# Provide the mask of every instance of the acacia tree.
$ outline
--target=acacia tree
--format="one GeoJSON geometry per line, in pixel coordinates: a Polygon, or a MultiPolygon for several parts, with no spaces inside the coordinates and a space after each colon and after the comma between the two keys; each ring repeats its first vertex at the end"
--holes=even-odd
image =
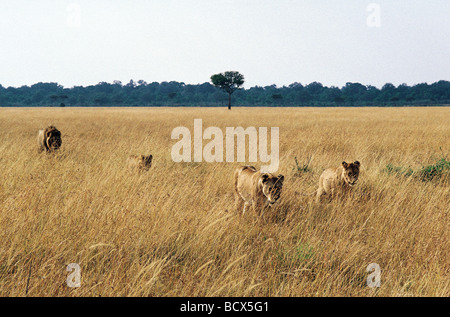
{"type": "Polygon", "coordinates": [[[228,95],[228,109],[231,110],[231,95],[243,85],[244,81],[244,76],[238,72],[234,71],[226,71],[228,72],[216,74],[211,76],[211,81],[214,86],[219,88],[225,91],[228,95]]]}

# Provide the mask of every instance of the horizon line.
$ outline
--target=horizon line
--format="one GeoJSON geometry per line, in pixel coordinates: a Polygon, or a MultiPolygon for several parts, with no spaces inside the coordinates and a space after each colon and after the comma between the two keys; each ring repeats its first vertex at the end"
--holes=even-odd
{"type": "MultiPolygon", "coordinates": [[[[209,84],[214,86],[210,81],[206,81],[202,83],[192,84],[194,83],[186,83],[182,81],[170,80],[172,81],[154,81],[148,82],[142,79],[137,80],[131,79],[127,84],[119,80],[113,80],[112,82],[102,81],[95,84],[78,85],[66,86],[55,81],[41,81],[34,83],[30,85],[26,84],[19,86],[3,86],[0,82],[0,87],[3,87],[4,89],[13,88],[17,89],[24,87],[31,87],[37,84],[56,84],[60,86],[64,89],[72,89],[76,87],[80,87],[85,88],[92,86],[96,86],[100,84],[105,83],[111,85],[116,85],[115,81],[120,82],[120,86],[124,87],[132,81],[136,84],[136,87],[141,85],[137,83],[142,80],[146,85],[154,83],[172,83],[170,82],[179,83],[185,85],[200,86],[198,85],[209,84]]],[[[402,85],[405,85],[409,87],[412,87],[423,84],[431,85],[440,82],[449,82],[450,80],[441,79],[430,83],[428,81],[412,84],[403,83],[396,85],[391,82],[386,82],[380,87],[375,85],[369,84],[365,84],[358,82],[348,81],[345,85],[339,86],[322,84],[320,81],[312,81],[307,84],[303,84],[300,82],[293,82],[287,85],[282,85],[280,86],[274,83],[270,85],[261,86],[259,85],[255,85],[248,88],[243,87],[239,89],[247,90],[253,88],[262,88],[274,86],[278,89],[281,88],[289,88],[289,86],[295,84],[299,84],[305,87],[309,85],[314,83],[318,83],[327,88],[335,88],[342,89],[347,83],[354,84],[359,84],[366,87],[374,87],[381,90],[383,86],[387,84],[391,84],[396,88],[402,85]]]]}

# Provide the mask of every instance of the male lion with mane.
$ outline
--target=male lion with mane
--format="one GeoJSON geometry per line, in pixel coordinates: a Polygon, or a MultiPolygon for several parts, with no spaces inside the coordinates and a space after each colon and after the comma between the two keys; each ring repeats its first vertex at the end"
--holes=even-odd
{"type": "Polygon", "coordinates": [[[257,171],[255,167],[251,166],[243,166],[236,169],[234,174],[235,196],[235,203],[238,213],[242,207],[242,202],[244,205],[242,214],[245,214],[251,204],[254,211],[259,212],[262,208],[261,216],[262,218],[266,207],[270,207],[278,201],[280,197],[284,180],[284,176],[282,175],[275,176],[269,173],[264,173],[257,171]]]}
{"type": "Polygon", "coordinates": [[[324,195],[331,195],[332,199],[336,195],[336,191],[342,191],[350,188],[354,186],[358,181],[360,169],[360,162],[356,161],[352,163],[347,163],[344,161],[339,168],[329,168],[324,170],[320,177],[319,182],[319,187],[317,191],[316,202],[320,202],[321,197],[324,195]]]}
{"type": "Polygon", "coordinates": [[[39,130],[38,135],[38,141],[39,151],[41,152],[45,150],[47,152],[52,152],[60,148],[62,143],[61,134],[61,132],[53,126],[50,126],[45,129],[43,129],[39,130]]]}
{"type": "Polygon", "coordinates": [[[127,161],[128,165],[131,169],[136,169],[141,172],[142,171],[147,171],[151,168],[153,156],[151,155],[131,155],[128,159],[127,161]]]}

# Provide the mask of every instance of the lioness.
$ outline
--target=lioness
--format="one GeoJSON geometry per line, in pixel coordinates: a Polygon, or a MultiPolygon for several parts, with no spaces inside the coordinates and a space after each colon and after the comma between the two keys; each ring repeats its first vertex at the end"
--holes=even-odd
{"type": "Polygon", "coordinates": [[[239,212],[242,207],[242,203],[244,203],[243,214],[247,211],[250,205],[252,205],[253,209],[257,212],[262,209],[261,216],[262,217],[267,206],[271,207],[275,203],[277,202],[281,194],[284,177],[283,175],[274,176],[274,175],[267,173],[262,173],[256,170],[256,168],[252,166],[243,166],[236,169],[234,174],[235,196],[235,200],[236,210],[239,212]]]}
{"type": "Polygon", "coordinates": [[[151,168],[153,156],[151,155],[132,155],[128,158],[127,162],[129,167],[133,169],[136,169],[140,171],[147,171],[151,168]]]}
{"type": "Polygon", "coordinates": [[[352,187],[357,183],[359,175],[360,167],[360,162],[358,161],[349,164],[344,161],[340,167],[336,168],[329,168],[324,171],[321,175],[319,181],[319,187],[317,191],[316,202],[319,202],[322,196],[325,195],[331,194],[331,197],[334,197],[337,190],[341,190],[352,187]]]}
{"type": "Polygon", "coordinates": [[[41,152],[45,150],[45,151],[50,152],[54,151],[60,148],[62,143],[61,134],[61,132],[53,126],[50,126],[45,129],[42,129],[38,131],[38,141],[39,151],[41,152]]]}

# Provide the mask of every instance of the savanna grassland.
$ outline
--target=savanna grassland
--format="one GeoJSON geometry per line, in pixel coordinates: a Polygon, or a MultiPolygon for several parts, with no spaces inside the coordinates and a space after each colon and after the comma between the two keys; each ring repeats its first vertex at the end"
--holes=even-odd
{"type": "Polygon", "coordinates": [[[441,169],[430,177],[423,177],[424,168],[449,160],[450,140],[450,107],[430,108],[234,108],[230,111],[222,108],[0,108],[0,296],[450,296],[449,224],[450,186],[449,169],[441,169]],[[233,188],[233,170],[242,163],[173,163],[170,150],[177,141],[171,139],[171,130],[179,126],[189,127],[192,134],[194,118],[203,118],[203,126],[232,127],[280,127],[280,173],[285,176],[281,202],[260,219],[251,211],[242,216],[234,211],[233,188]],[[361,161],[360,181],[349,194],[316,205],[312,196],[323,168],[338,166],[344,161],[361,161]],[[62,148],[55,154],[37,153],[37,130],[54,124],[62,133],[62,148]],[[152,154],[154,158],[150,172],[138,174],[127,169],[126,159],[130,154],[152,154]],[[68,263],[79,263],[81,270],[81,287],[69,288],[66,284],[68,263]],[[381,269],[381,288],[367,287],[367,265],[377,263],[381,269]]]}

